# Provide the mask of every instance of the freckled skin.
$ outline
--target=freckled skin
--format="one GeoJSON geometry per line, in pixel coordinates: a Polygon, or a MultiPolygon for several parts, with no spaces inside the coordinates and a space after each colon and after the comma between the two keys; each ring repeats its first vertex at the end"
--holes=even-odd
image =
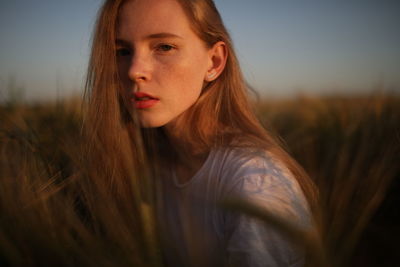
{"type": "Polygon", "coordinates": [[[173,128],[177,127],[176,123],[181,115],[196,102],[200,95],[207,71],[213,65],[209,51],[204,43],[192,30],[185,14],[179,3],[174,0],[137,0],[135,1],[127,1],[122,7],[118,17],[117,40],[123,40],[123,45],[117,43],[117,58],[119,73],[124,90],[123,94],[129,109],[133,109],[134,105],[129,99],[134,92],[138,91],[147,93],[159,99],[158,103],[149,108],[137,110],[141,123],[143,127],[156,127],[167,126],[173,128]],[[152,34],[169,33],[180,37],[147,38],[152,34]]]}

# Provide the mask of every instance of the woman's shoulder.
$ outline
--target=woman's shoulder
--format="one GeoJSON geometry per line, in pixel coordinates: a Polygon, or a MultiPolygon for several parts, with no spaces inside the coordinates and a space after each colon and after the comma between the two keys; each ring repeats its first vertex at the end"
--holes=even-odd
{"type": "Polygon", "coordinates": [[[297,180],[282,160],[266,149],[249,147],[222,148],[216,152],[216,160],[221,163],[221,174],[220,178],[223,185],[222,197],[235,197],[242,198],[253,203],[266,208],[270,211],[286,217],[290,217],[302,224],[308,224],[309,214],[309,210],[307,202],[297,180]]]}
{"type": "Polygon", "coordinates": [[[282,161],[270,151],[266,149],[254,147],[228,147],[216,149],[213,153],[212,161],[220,170],[223,175],[231,177],[226,182],[237,183],[244,179],[248,179],[252,177],[256,177],[268,175],[271,176],[278,176],[282,178],[282,180],[290,180],[288,181],[296,180],[282,161]]]}

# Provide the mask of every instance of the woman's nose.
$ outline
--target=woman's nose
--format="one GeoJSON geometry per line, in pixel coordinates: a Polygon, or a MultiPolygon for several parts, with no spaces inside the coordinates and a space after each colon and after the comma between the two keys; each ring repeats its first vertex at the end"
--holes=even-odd
{"type": "Polygon", "coordinates": [[[131,58],[130,67],[129,65],[128,75],[131,80],[135,82],[139,82],[148,81],[151,79],[150,67],[150,63],[149,61],[144,55],[140,55],[136,54],[131,58]]]}

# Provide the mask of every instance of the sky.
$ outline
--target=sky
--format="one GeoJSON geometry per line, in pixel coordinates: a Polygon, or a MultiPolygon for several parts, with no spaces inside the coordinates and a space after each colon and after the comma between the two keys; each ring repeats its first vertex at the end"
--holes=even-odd
{"type": "MultiPolygon", "coordinates": [[[[362,93],[369,93],[377,87],[400,91],[400,1],[393,0],[247,0],[214,0],[234,42],[241,66],[247,80],[262,96],[291,96],[299,94],[362,93]]],[[[102,0],[0,0],[0,100],[8,97],[8,87],[24,88],[21,97],[27,99],[52,99],[81,93],[90,49],[90,41],[97,11],[101,4],[102,0]]]]}

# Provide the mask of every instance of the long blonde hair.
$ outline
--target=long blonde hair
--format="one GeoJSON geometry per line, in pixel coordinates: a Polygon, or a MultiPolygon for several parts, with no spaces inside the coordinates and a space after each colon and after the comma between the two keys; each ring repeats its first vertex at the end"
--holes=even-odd
{"type": "MultiPolygon", "coordinates": [[[[248,88],[241,72],[231,39],[212,0],[177,0],[183,8],[192,26],[193,30],[207,46],[211,47],[219,41],[225,42],[228,56],[225,69],[217,79],[206,85],[199,99],[185,114],[186,126],[182,131],[182,142],[193,145],[198,153],[209,151],[214,147],[227,145],[239,145],[259,147],[267,149],[283,162],[287,166],[297,179],[311,206],[314,206],[316,199],[316,191],[312,182],[301,168],[263,127],[254,115],[248,97],[248,88]],[[231,140],[236,140],[235,144],[231,140]]],[[[159,138],[162,134],[162,129],[139,130],[138,124],[133,120],[126,117],[127,112],[120,95],[120,84],[117,72],[115,41],[118,13],[121,6],[125,0],[106,0],[99,14],[94,36],[92,52],[87,77],[86,90],[88,98],[88,114],[87,121],[92,139],[100,141],[105,150],[115,151],[116,144],[121,141],[121,133],[127,129],[135,157],[140,161],[143,145],[142,138],[147,145],[151,136],[159,138]]]]}

